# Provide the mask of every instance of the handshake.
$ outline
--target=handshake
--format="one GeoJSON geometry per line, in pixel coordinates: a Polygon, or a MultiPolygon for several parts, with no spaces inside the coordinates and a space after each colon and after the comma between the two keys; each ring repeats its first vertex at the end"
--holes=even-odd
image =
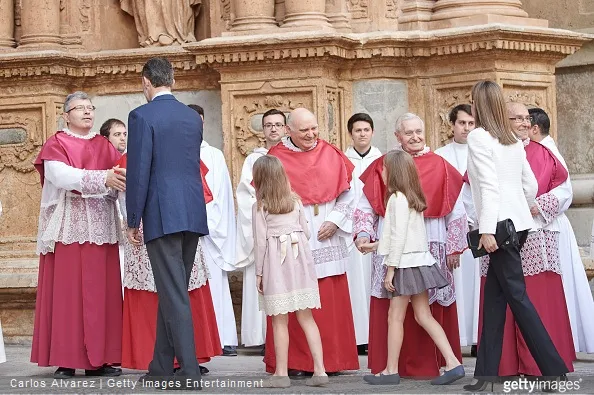
{"type": "Polygon", "coordinates": [[[118,165],[107,171],[107,175],[105,183],[105,187],[112,188],[121,192],[124,192],[126,189],[126,169],[122,168],[118,165]]]}
{"type": "Polygon", "coordinates": [[[365,237],[361,237],[363,238],[357,238],[355,242],[355,245],[357,248],[362,254],[366,254],[377,250],[378,242],[370,242],[369,238],[365,237]]]}

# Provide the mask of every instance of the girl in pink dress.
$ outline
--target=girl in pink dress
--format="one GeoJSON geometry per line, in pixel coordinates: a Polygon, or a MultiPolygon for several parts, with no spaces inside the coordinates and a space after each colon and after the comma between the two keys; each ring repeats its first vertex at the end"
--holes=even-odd
{"type": "Polygon", "coordinates": [[[322,345],[319,331],[310,309],[321,307],[318,285],[312,254],[308,244],[309,232],[301,201],[297,195],[292,192],[287,176],[281,163],[275,156],[263,156],[254,163],[253,178],[257,201],[253,206],[253,217],[254,253],[256,268],[256,284],[258,289],[260,309],[272,317],[276,363],[276,371],[265,385],[269,387],[284,388],[291,386],[288,374],[288,348],[289,344],[288,325],[288,313],[295,312],[298,321],[306,336],[314,362],[314,374],[305,384],[312,386],[320,386],[329,383],[324,367],[322,345]]]}

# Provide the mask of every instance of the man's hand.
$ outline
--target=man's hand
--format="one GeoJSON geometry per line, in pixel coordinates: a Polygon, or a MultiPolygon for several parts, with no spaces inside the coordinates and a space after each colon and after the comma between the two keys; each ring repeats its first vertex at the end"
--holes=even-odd
{"type": "Polygon", "coordinates": [[[256,285],[258,293],[263,294],[262,280],[262,276],[260,275],[258,276],[256,276],[256,285]]]}
{"type": "Polygon", "coordinates": [[[142,243],[139,233],[139,228],[128,228],[126,233],[129,242],[133,245],[139,247],[142,243]]]}
{"type": "MultiPolygon", "coordinates": [[[[106,187],[115,189],[122,192],[126,190],[126,177],[124,174],[120,174],[113,169],[107,170],[107,176],[105,184],[106,187]]],[[[118,171],[122,171],[119,168],[118,171]]]]}
{"type": "Polygon", "coordinates": [[[460,266],[460,256],[462,255],[457,254],[455,255],[448,255],[446,258],[446,262],[448,267],[450,271],[452,271],[460,266]]]}
{"type": "Polygon", "coordinates": [[[317,238],[319,242],[327,239],[333,236],[336,232],[338,228],[337,225],[329,221],[325,221],[321,226],[318,232],[317,238]]]}
{"type": "Polygon", "coordinates": [[[498,248],[494,235],[490,234],[482,234],[480,240],[479,239],[478,249],[481,249],[483,246],[487,252],[491,253],[497,250],[498,248]]]}
{"type": "Polygon", "coordinates": [[[370,243],[370,239],[366,237],[361,237],[363,238],[357,238],[355,241],[355,245],[358,250],[362,253],[364,253],[362,246],[363,246],[370,243]]]}
{"type": "Polygon", "coordinates": [[[535,205],[530,208],[531,215],[535,216],[540,214],[540,212],[537,205],[535,205]]]}

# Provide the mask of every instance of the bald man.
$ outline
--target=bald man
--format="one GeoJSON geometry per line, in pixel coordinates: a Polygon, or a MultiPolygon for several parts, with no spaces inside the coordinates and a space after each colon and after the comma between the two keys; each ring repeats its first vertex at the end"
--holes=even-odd
{"type": "MultiPolygon", "coordinates": [[[[327,372],[332,373],[347,370],[358,370],[359,366],[353,319],[346,272],[352,228],[355,194],[351,186],[354,165],[340,149],[319,138],[319,126],[316,116],[307,109],[299,108],[289,114],[286,130],[288,136],[282,138],[280,143],[270,149],[268,155],[276,156],[283,164],[294,191],[301,197],[312,236],[309,241],[315,263],[321,301],[321,309],[313,309],[312,313],[319,328],[323,346],[324,364],[327,372]]],[[[289,355],[288,359],[289,375],[294,377],[305,376],[313,373],[313,362],[305,336],[292,312],[289,316],[289,355]]],[[[276,362],[274,351],[272,326],[268,323],[264,361],[268,372],[274,372],[276,362]]]]}
{"type": "MultiPolygon", "coordinates": [[[[569,371],[573,371],[572,361],[576,358],[563,286],[559,256],[559,229],[555,220],[571,196],[571,189],[567,189],[568,173],[562,164],[549,149],[537,142],[530,140],[531,118],[525,105],[521,103],[508,103],[507,108],[511,127],[518,138],[523,141],[527,159],[538,182],[538,190],[535,205],[530,209],[537,225],[529,235],[521,250],[522,267],[527,294],[534,305],[555,347],[564,361],[569,371]]],[[[522,336],[516,328],[515,321],[508,306],[504,332],[504,341],[499,370],[499,376],[517,376],[521,374],[540,377],[541,373],[528,349],[522,336]]],[[[484,287],[488,266],[488,260],[481,260],[481,287],[484,287]]],[[[481,311],[480,322],[485,312],[481,311]]]]}

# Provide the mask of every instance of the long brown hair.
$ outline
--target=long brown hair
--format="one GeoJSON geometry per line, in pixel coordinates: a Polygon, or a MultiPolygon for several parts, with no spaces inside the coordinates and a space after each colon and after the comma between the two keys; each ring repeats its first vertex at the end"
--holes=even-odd
{"type": "Polygon", "coordinates": [[[508,145],[515,144],[518,140],[515,136],[512,127],[508,118],[507,108],[502,89],[498,84],[492,81],[487,80],[477,82],[472,89],[472,98],[474,106],[474,115],[476,127],[481,127],[490,133],[493,137],[497,138],[502,145],[508,145]]]}
{"type": "Polygon", "coordinates": [[[394,150],[387,153],[384,158],[384,164],[387,174],[387,196],[385,197],[386,205],[390,196],[398,192],[404,194],[407,199],[409,207],[419,212],[423,212],[427,207],[425,196],[422,190],[418,173],[412,156],[401,150],[394,150]]]}
{"type": "Polygon", "coordinates": [[[258,210],[264,210],[271,214],[284,214],[289,213],[294,210],[296,201],[300,200],[292,190],[288,178],[282,164],[279,159],[273,156],[265,155],[256,160],[253,167],[253,180],[256,191],[256,197],[258,206],[258,210]]]}

